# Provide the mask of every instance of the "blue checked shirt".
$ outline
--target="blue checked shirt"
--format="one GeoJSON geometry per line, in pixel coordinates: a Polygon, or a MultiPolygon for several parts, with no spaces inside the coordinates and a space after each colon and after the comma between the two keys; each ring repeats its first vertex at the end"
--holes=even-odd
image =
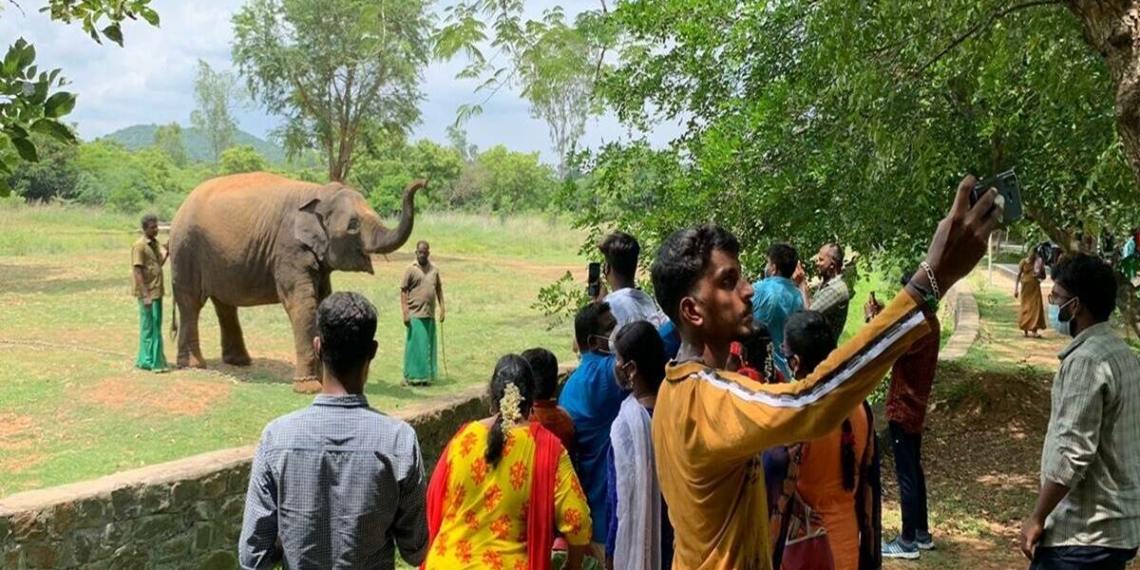
{"type": "Polygon", "coordinates": [[[239,548],[240,564],[245,569],[271,568],[280,561],[285,569],[393,569],[396,546],[407,563],[418,566],[425,558],[428,541],[425,508],[426,484],[420,447],[415,432],[408,424],[369,408],[365,395],[333,396],[321,394],[309,407],[276,419],[265,428],[252,465],[239,548]]]}

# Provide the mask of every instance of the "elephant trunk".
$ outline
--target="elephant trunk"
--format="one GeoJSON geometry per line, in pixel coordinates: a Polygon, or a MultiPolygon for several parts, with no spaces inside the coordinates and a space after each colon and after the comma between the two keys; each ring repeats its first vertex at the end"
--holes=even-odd
{"type": "Polygon", "coordinates": [[[404,244],[410,236],[413,228],[415,215],[414,208],[414,197],[417,191],[424,187],[428,181],[424,179],[418,179],[409,184],[404,191],[402,201],[402,210],[398,226],[394,229],[387,229],[377,221],[371,231],[370,237],[365,244],[366,252],[371,253],[388,254],[396,250],[404,244]]]}

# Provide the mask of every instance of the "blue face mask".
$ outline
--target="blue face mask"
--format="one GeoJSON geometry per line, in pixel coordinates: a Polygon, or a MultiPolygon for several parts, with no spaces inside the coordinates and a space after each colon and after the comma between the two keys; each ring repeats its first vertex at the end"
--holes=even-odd
{"type": "Polygon", "coordinates": [[[1077,298],[1075,296],[1064,304],[1059,306],[1054,304],[1049,304],[1049,320],[1052,329],[1058,333],[1065,336],[1071,336],[1071,325],[1073,317],[1071,315],[1069,320],[1060,321],[1060,313],[1063,308],[1071,303],[1077,298]]]}

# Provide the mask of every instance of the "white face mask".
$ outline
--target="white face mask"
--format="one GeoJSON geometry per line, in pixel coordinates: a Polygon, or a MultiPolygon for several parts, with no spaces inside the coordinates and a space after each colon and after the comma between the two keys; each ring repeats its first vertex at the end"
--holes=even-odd
{"type": "Polygon", "coordinates": [[[1073,297],[1064,304],[1059,306],[1051,303],[1049,306],[1049,319],[1051,328],[1058,333],[1065,336],[1071,336],[1071,326],[1074,316],[1071,315],[1069,319],[1064,321],[1060,321],[1060,311],[1074,301],[1077,297],[1073,297]]]}

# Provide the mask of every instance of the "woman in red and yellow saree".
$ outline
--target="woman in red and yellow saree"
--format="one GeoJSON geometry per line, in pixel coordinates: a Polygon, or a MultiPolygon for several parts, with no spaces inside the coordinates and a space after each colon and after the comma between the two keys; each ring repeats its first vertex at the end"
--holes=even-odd
{"type": "Polygon", "coordinates": [[[568,456],[558,439],[539,424],[527,422],[532,402],[533,383],[531,370],[523,358],[509,354],[498,361],[491,383],[492,417],[464,425],[448,444],[432,476],[427,498],[430,547],[424,570],[550,570],[555,530],[570,544],[567,570],[579,570],[589,546],[592,528],[586,498],[568,456]]]}

